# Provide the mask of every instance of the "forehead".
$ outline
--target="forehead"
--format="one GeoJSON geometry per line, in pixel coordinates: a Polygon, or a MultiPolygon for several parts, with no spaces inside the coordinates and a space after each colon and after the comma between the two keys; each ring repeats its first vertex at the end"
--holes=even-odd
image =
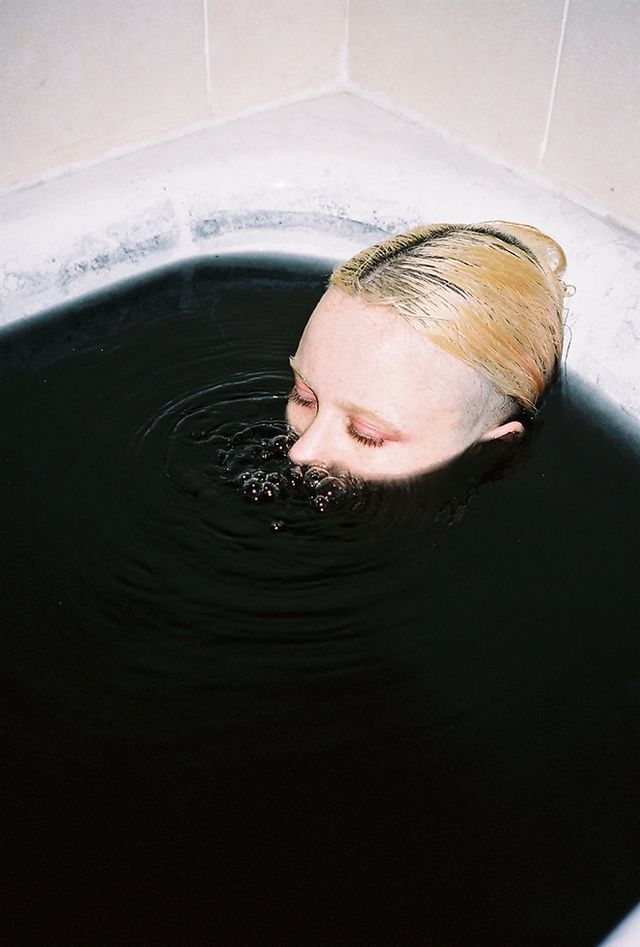
{"type": "Polygon", "coordinates": [[[454,358],[432,343],[416,328],[405,321],[391,306],[371,304],[331,286],[314,311],[305,329],[296,354],[296,365],[312,385],[327,389],[316,394],[327,394],[361,402],[363,398],[376,401],[381,410],[385,403],[422,399],[425,405],[445,404],[451,408],[466,399],[479,382],[479,375],[469,366],[454,358]]]}
{"type": "Polygon", "coordinates": [[[400,351],[414,333],[402,318],[389,306],[376,305],[350,295],[335,287],[330,287],[321,299],[308,322],[301,341],[306,347],[320,343],[326,348],[340,350],[346,346],[360,346],[373,358],[381,346],[384,350],[395,349],[400,351]]]}

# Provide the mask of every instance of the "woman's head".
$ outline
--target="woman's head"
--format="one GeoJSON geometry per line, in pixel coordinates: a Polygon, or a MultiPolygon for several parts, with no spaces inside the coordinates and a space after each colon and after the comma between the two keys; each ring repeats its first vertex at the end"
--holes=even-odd
{"type": "Polygon", "coordinates": [[[477,441],[520,432],[519,411],[533,412],[554,376],[562,348],[562,322],[564,255],[559,245],[534,228],[500,222],[473,225],[435,225],[419,228],[363,251],[333,271],[329,289],[310,318],[293,361],[296,383],[288,409],[288,421],[300,435],[290,454],[297,463],[321,462],[373,480],[411,475],[442,464],[477,441]]]}

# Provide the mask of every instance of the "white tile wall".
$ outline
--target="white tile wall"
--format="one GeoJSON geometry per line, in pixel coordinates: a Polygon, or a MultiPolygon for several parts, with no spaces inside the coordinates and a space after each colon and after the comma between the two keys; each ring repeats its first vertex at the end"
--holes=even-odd
{"type": "Polygon", "coordinates": [[[347,0],[225,0],[208,0],[213,110],[216,116],[229,116],[253,107],[298,94],[306,90],[337,83],[346,28],[347,0]]]}
{"type": "Polygon", "coordinates": [[[276,102],[341,86],[349,72],[349,87],[450,131],[460,139],[516,169],[537,174],[542,181],[640,231],[640,0],[379,0],[108,0],[0,0],[0,187],[23,183],[51,170],[173,134],[201,122],[223,119],[276,102]]]}
{"type": "Polygon", "coordinates": [[[633,223],[634,218],[640,227],[640,1],[630,0],[572,0],[569,10],[550,133],[543,167],[545,171],[567,186],[578,188],[597,201],[616,218],[633,223]]]}
{"type": "Polygon", "coordinates": [[[350,31],[350,76],[358,86],[379,92],[399,107],[410,110],[518,164],[535,164],[546,120],[565,0],[451,0],[351,0],[350,31]]]}
{"type": "Polygon", "coordinates": [[[202,0],[56,0],[50,4],[33,0],[4,0],[0,6],[0,88],[3,102],[0,117],[0,184],[8,185],[73,162],[95,158],[112,148],[142,141],[203,119],[206,114],[206,96],[202,0]]]}
{"type": "Polygon", "coordinates": [[[527,173],[635,230],[640,228],[640,0],[439,0],[350,0],[350,76],[355,89],[444,128],[466,142],[518,170],[527,173]]]}
{"type": "Polygon", "coordinates": [[[22,182],[55,168],[99,157],[112,149],[176,133],[201,121],[231,116],[269,102],[336,86],[343,65],[348,0],[108,0],[57,0],[48,4],[34,0],[2,0],[0,7],[0,85],[3,107],[0,113],[0,187],[22,182]]]}

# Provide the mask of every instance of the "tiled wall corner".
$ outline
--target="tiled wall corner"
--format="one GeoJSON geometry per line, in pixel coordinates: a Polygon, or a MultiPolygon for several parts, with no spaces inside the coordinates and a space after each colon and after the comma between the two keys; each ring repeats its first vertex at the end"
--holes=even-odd
{"type": "Polygon", "coordinates": [[[111,148],[132,144],[202,120],[207,114],[202,0],[108,0],[56,0],[55,4],[31,0],[4,0],[0,7],[0,83],[4,105],[0,119],[0,185],[10,185],[67,164],[99,157],[111,148]]]}
{"type": "Polygon", "coordinates": [[[0,186],[12,186],[73,163],[99,158],[112,149],[144,143],[209,119],[221,119],[289,98],[341,86],[348,24],[349,74],[354,88],[379,96],[385,103],[434,123],[519,170],[541,172],[550,183],[640,230],[640,0],[541,0],[533,4],[508,0],[199,0],[61,0],[48,4],[34,0],[4,0],[0,5],[0,85],[3,107],[0,117],[0,186]],[[553,84],[565,8],[568,12],[555,94],[553,84]],[[552,121],[546,138],[547,119],[553,99],[552,121]]]}
{"type": "Polygon", "coordinates": [[[640,42],[640,3],[636,0],[546,0],[528,4],[511,0],[398,0],[351,0],[349,22],[349,75],[356,89],[380,97],[382,102],[436,124],[515,169],[535,174],[541,180],[632,228],[640,231],[640,42]]]}
{"type": "Polygon", "coordinates": [[[616,218],[640,230],[640,3],[636,0],[573,0],[570,4],[544,169],[552,177],[593,197],[616,218]]]}
{"type": "Polygon", "coordinates": [[[216,117],[229,116],[253,107],[337,82],[346,27],[347,0],[212,0],[208,0],[211,61],[212,110],[216,117]]]}
{"type": "Polygon", "coordinates": [[[357,86],[380,94],[402,109],[413,111],[517,165],[535,164],[544,132],[561,27],[564,0],[546,0],[542,3],[515,3],[511,0],[404,0],[390,3],[386,0],[350,0],[350,76],[357,86]]]}

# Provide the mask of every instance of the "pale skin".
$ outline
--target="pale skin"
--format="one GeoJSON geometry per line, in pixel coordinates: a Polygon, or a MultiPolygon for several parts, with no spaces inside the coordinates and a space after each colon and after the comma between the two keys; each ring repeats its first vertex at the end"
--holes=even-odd
{"type": "Polygon", "coordinates": [[[474,368],[444,352],[408,323],[391,307],[371,304],[331,286],[312,314],[291,362],[295,382],[287,407],[287,421],[299,436],[289,452],[290,461],[302,465],[320,464],[338,472],[348,472],[365,480],[380,481],[411,477],[447,463],[478,441],[522,433],[522,426],[517,420],[497,425],[488,422],[493,389],[474,368]],[[488,409],[478,412],[478,404],[488,409]]]}

